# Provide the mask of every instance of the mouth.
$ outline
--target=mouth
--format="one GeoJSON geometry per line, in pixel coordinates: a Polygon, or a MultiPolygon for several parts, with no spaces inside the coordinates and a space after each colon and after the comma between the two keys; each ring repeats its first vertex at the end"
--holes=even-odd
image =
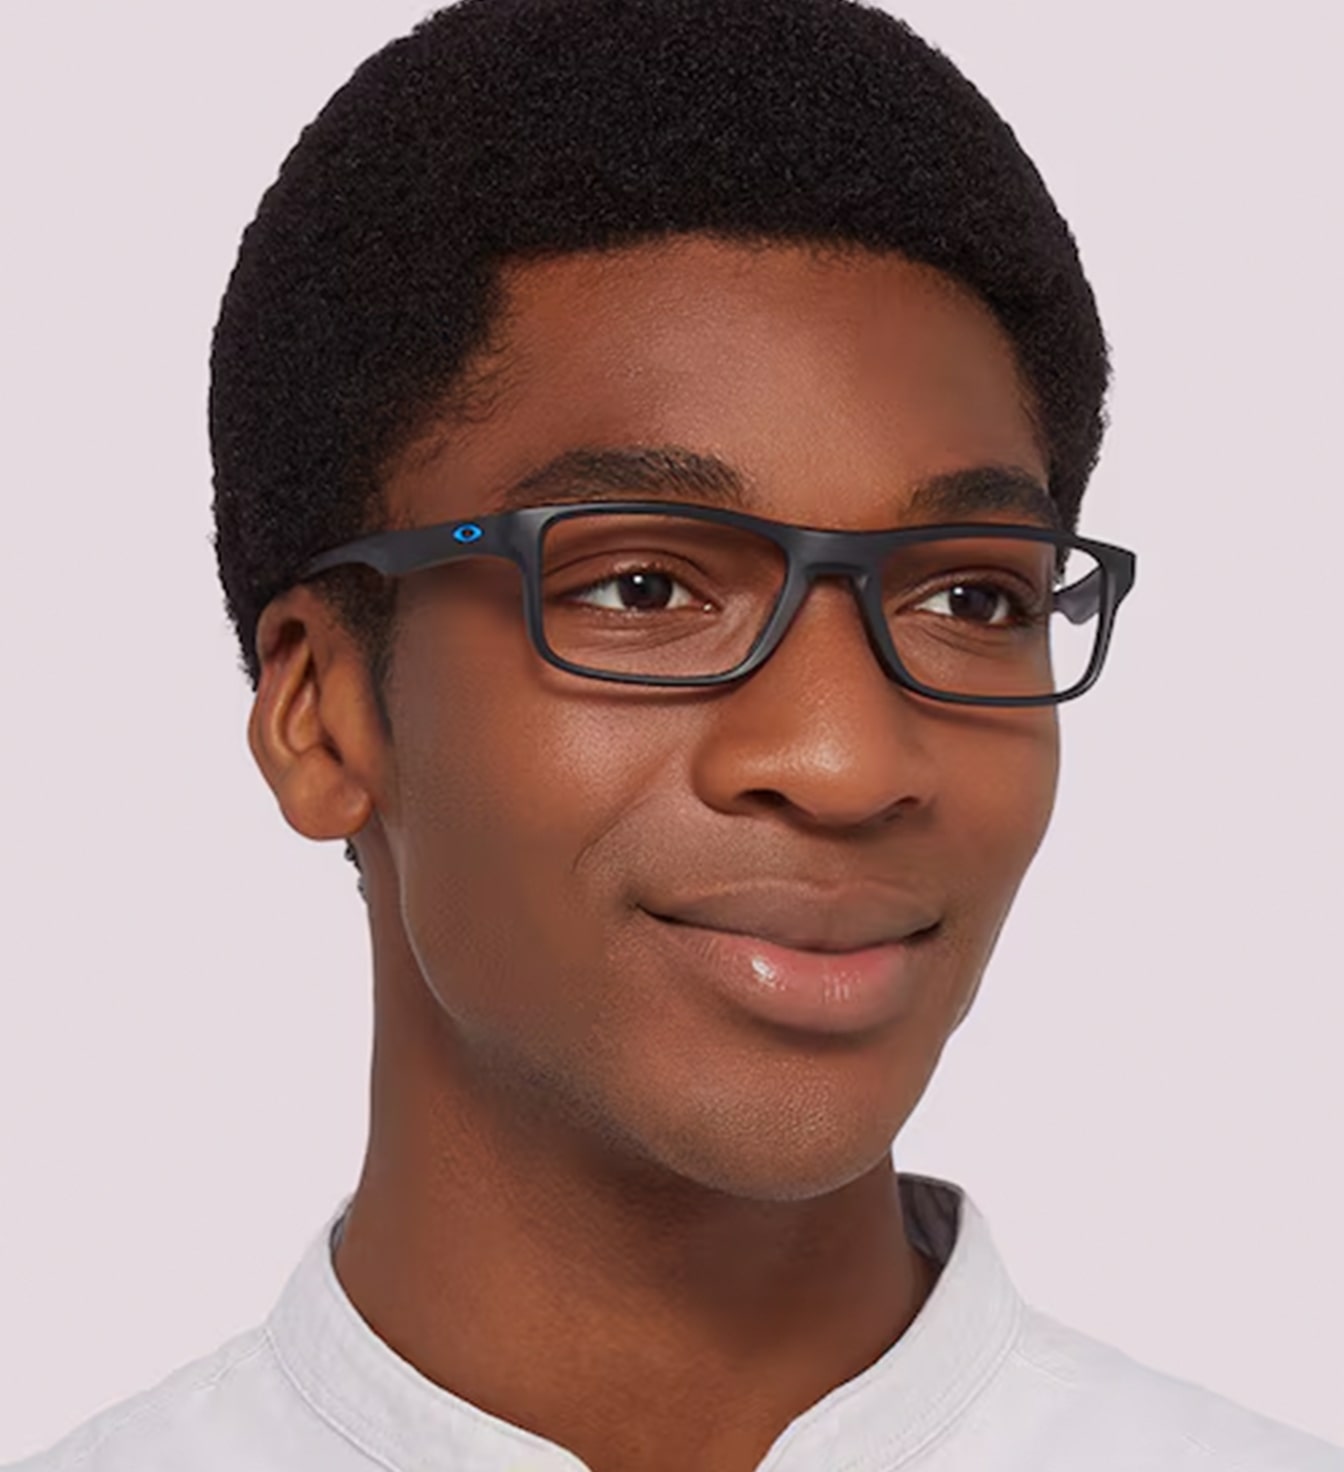
{"type": "Polygon", "coordinates": [[[911,944],[926,938],[931,938],[940,930],[941,920],[910,934],[871,945],[858,947],[806,946],[789,943],[767,936],[727,928],[702,926],[671,916],[645,911],[654,918],[667,924],[707,933],[744,939],[806,956],[854,956],[899,945],[911,944]]]}
{"type": "Polygon", "coordinates": [[[931,957],[936,956],[941,921],[902,939],[860,949],[841,951],[785,946],[764,937],[691,924],[645,911],[664,950],[686,965],[721,998],[737,1010],[794,1031],[831,1034],[867,1033],[893,1023],[917,1004],[931,957]]]}

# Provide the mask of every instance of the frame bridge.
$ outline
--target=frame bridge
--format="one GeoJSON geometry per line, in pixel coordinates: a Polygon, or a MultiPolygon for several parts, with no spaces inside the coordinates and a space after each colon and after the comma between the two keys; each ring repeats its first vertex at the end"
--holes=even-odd
{"type": "Polygon", "coordinates": [[[827,560],[815,562],[802,569],[809,582],[813,581],[820,577],[834,577],[838,576],[850,578],[870,571],[868,565],[860,561],[848,560],[827,560]]]}

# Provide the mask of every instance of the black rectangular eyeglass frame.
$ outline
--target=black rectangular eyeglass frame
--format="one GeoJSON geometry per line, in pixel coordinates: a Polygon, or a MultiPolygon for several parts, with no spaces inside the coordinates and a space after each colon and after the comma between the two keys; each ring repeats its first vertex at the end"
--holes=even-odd
{"type": "Polygon", "coordinates": [[[717,686],[741,680],[762,666],[779,644],[817,576],[849,577],[860,605],[869,640],[884,671],[900,686],[930,699],[959,704],[1020,707],[1054,705],[1078,697],[1097,682],[1108,649],[1117,609],[1135,583],[1137,557],[1131,550],[1057,530],[1007,523],[960,523],[865,531],[812,528],[688,502],[604,500],[529,507],[421,527],[382,531],[353,540],[308,560],[294,576],[297,583],[339,566],[362,563],[393,579],[466,557],[493,556],[510,560],[522,571],[527,629],[538,654],[554,667],[589,678],[652,686],[717,686]],[[543,532],[556,520],[592,514],[650,513],[700,519],[752,532],[778,545],[787,557],[787,574],[775,608],[753,651],[734,669],[707,676],[649,677],[593,670],[564,659],[547,646],[542,623],[540,549],[543,532]],[[1006,535],[1055,544],[1062,560],[1068,549],[1085,550],[1099,566],[1074,587],[1054,592],[1054,606],[1076,625],[1099,615],[1097,642],[1085,676],[1069,690],[1031,697],[954,695],[928,687],[910,675],[900,662],[879,599],[881,563],[894,548],[928,541],[1006,535]]]}

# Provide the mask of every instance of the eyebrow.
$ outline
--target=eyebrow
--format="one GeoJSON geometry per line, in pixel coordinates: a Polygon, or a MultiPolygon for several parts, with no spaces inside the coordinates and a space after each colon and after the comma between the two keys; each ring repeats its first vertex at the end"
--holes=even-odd
{"type": "MultiPolygon", "coordinates": [[[[538,505],[621,499],[684,500],[762,515],[739,472],[727,461],[676,445],[569,450],[490,496],[481,514],[496,514],[538,505]]],[[[991,464],[931,476],[918,483],[902,502],[901,521],[970,519],[981,512],[1010,512],[1058,531],[1065,529],[1057,503],[1032,475],[1015,467],[991,464]]]]}

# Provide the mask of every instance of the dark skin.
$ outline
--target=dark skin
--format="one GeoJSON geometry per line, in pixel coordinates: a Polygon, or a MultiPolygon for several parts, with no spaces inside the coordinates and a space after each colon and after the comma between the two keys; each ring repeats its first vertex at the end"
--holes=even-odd
{"type": "MultiPolygon", "coordinates": [[[[526,638],[517,569],[482,559],[405,578],[384,731],[359,649],[312,587],[293,588],[268,606],[257,633],[263,672],[249,728],[250,746],[290,825],[313,840],[354,837],[366,880],[374,960],[375,1022],[370,1143],[335,1266],[349,1297],[378,1335],[433,1382],[572,1451],[597,1472],[752,1472],[790,1421],[884,1354],[922,1309],[937,1270],[907,1242],[890,1148],[972,1000],[1012,901],[1050,821],[1060,763],[1055,709],[958,708],[902,691],[873,659],[851,589],[840,579],[817,583],[781,647],[753,678],[721,690],[642,690],[590,681],[546,665],[526,638]],[[763,1023],[670,963],[638,907],[782,873],[833,885],[873,878],[904,886],[943,917],[914,1001],[894,1021],[844,1040],[763,1023]]],[[[856,530],[900,526],[910,492],[928,475],[986,465],[1013,467],[1046,484],[1047,464],[1009,339],[978,299],[935,272],[893,256],[687,239],[510,268],[507,312],[482,370],[490,389],[469,420],[439,424],[388,467],[387,510],[404,525],[482,514],[492,491],[570,448],[680,445],[732,462],[765,517],[856,530]]]]}

